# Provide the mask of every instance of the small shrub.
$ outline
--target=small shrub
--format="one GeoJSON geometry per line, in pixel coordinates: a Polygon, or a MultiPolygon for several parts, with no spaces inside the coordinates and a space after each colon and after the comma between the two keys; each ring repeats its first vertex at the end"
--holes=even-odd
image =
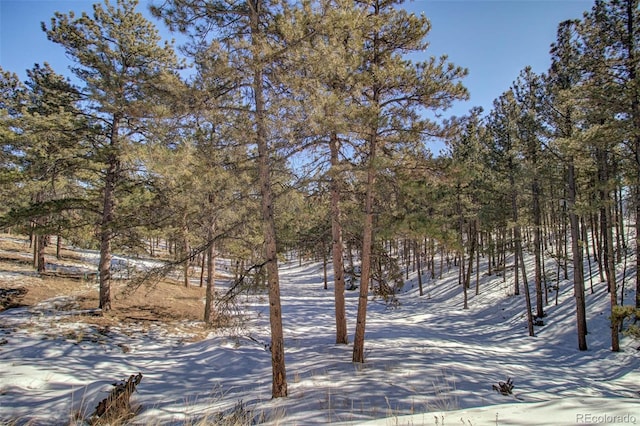
{"type": "Polygon", "coordinates": [[[248,409],[242,400],[240,399],[232,409],[225,412],[218,413],[215,415],[213,420],[215,425],[222,426],[239,426],[252,425],[254,414],[252,410],[248,409]]]}
{"type": "Polygon", "coordinates": [[[432,381],[433,395],[427,403],[427,411],[451,411],[459,409],[459,402],[456,393],[456,385],[455,376],[449,375],[446,371],[442,371],[442,374],[438,376],[432,381]]]}
{"type": "Polygon", "coordinates": [[[640,325],[638,324],[640,321],[640,309],[636,309],[634,306],[627,305],[623,306],[617,306],[613,307],[612,316],[614,323],[621,326],[624,334],[633,338],[633,339],[640,340],[640,325]]]}
{"type": "Polygon", "coordinates": [[[511,395],[513,390],[514,386],[513,382],[511,378],[508,378],[506,382],[498,382],[497,386],[496,384],[492,385],[492,389],[503,395],[508,396],[506,395],[511,395]]]}

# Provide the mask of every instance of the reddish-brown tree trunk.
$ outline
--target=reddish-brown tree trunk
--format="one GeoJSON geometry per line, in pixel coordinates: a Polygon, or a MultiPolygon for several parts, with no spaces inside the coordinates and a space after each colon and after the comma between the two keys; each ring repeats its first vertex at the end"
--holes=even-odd
{"type": "MultiPolygon", "coordinates": [[[[274,215],[273,196],[271,184],[271,163],[266,125],[266,103],[264,97],[264,73],[259,58],[253,58],[256,62],[253,77],[253,91],[255,106],[256,143],[258,152],[258,171],[261,196],[261,211],[263,228],[265,265],[267,276],[270,309],[271,347],[272,369],[272,398],[285,397],[289,394],[286,377],[282,315],[277,254],[276,229],[274,215]]],[[[252,0],[248,2],[250,18],[252,44],[255,52],[259,52],[264,45],[260,19],[261,9],[264,5],[262,0],[252,0]]]]}
{"type": "Polygon", "coordinates": [[[338,176],[339,158],[339,143],[337,134],[333,133],[330,139],[330,151],[332,171],[331,176],[331,213],[332,235],[332,256],[334,275],[335,321],[336,319],[336,344],[348,344],[348,339],[345,302],[344,291],[345,293],[345,285],[343,255],[343,245],[340,204],[340,176],[338,176]]]}
{"type": "Polygon", "coordinates": [[[208,237],[209,245],[206,252],[206,266],[207,272],[205,296],[205,308],[204,319],[206,324],[211,325],[215,323],[217,314],[214,306],[215,298],[215,246],[213,242],[213,237],[215,230],[215,225],[212,223],[209,228],[208,233],[208,237]]]}
{"type": "Polygon", "coordinates": [[[107,167],[103,195],[103,206],[102,217],[100,225],[100,258],[98,267],[99,275],[99,307],[104,311],[108,311],[112,309],[111,284],[111,262],[112,256],[111,249],[111,245],[113,237],[113,228],[115,209],[115,190],[120,172],[120,161],[118,152],[119,148],[118,137],[120,117],[114,116],[112,123],[110,138],[110,151],[107,157],[107,167]]]}
{"type": "Polygon", "coordinates": [[[364,363],[364,349],[366,318],[368,297],[369,284],[371,275],[371,262],[373,238],[373,216],[375,175],[376,141],[377,135],[373,134],[370,139],[369,146],[369,154],[367,176],[363,241],[361,257],[361,279],[358,303],[358,308],[352,361],[358,363],[364,363]]]}

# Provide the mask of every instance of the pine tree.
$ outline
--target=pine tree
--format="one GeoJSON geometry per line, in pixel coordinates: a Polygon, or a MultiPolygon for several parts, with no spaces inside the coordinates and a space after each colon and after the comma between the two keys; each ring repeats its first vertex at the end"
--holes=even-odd
{"type": "Polygon", "coordinates": [[[285,51],[275,25],[277,16],[286,5],[264,0],[250,0],[233,2],[195,2],[169,1],[151,10],[158,16],[162,16],[171,27],[195,36],[194,40],[206,40],[210,28],[217,32],[213,42],[193,45],[194,50],[204,52],[210,56],[228,58],[230,67],[236,72],[227,81],[230,92],[236,92],[235,104],[229,106],[245,117],[249,144],[255,156],[255,172],[258,178],[261,204],[260,208],[264,246],[264,266],[266,270],[269,292],[272,366],[272,394],[274,398],[287,396],[287,387],[278,265],[278,251],[274,213],[275,198],[272,183],[272,173],[278,154],[275,144],[277,133],[271,120],[278,109],[276,105],[277,101],[274,91],[280,86],[272,84],[279,57],[285,51]],[[249,95],[242,91],[249,87],[249,95]]]}
{"type": "Polygon", "coordinates": [[[452,187],[450,197],[456,200],[455,207],[458,217],[458,241],[457,248],[461,254],[460,284],[464,293],[463,308],[468,310],[468,290],[471,286],[471,275],[473,268],[473,261],[479,249],[478,236],[480,225],[481,201],[484,197],[484,183],[486,172],[483,166],[484,147],[483,142],[485,130],[481,118],[482,108],[473,108],[468,115],[459,119],[455,126],[455,130],[449,132],[448,143],[450,159],[450,166],[447,171],[452,187]],[[465,260],[465,252],[469,254],[465,260]]]}
{"type": "Polygon", "coordinates": [[[517,184],[520,180],[521,166],[517,158],[516,144],[517,132],[517,116],[513,92],[509,89],[494,101],[493,108],[489,115],[487,125],[490,136],[489,141],[489,161],[495,173],[503,177],[505,184],[503,191],[507,194],[508,200],[505,205],[510,213],[510,225],[513,229],[514,237],[514,295],[520,295],[519,277],[520,271],[520,257],[521,243],[519,217],[519,204],[518,195],[520,191],[517,184]]]}
{"type": "Polygon", "coordinates": [[[521,73],[519,77],[513,85],[513,90],[518,107],[519,115],[517,123],[518,131],[517,133],[521,151],[525,160],[528,174],[531,178],[530,186],[531,190],[531,209],[533,222],[534,282],[536,293],[536,318],[544,318],[544,297],[542,285],[542,263],[543,263],[541,246],[542,242],[542,218],[541,201],[542,197],[541,172],[543,155],[541,140],[542,136],[541,122],[539,117],[541,90],[542,83],[539,77],[532,72],[531,68],[527,67],[521,73]]]}
{"type": "MultiPolygon", "coordinates": [[[[588,49],[602,51],[600,64],[592,61],[588,65],[593,78],[603,85],[594,93],[598,98],[612,113],[608,118],[620,132],[619,138],[630,158],[629,167],[632,172],[629,177],[632,183],[632,194],[636,217],[640,217],[640,53],[640,2],[636,0],[598,0],[585,18],[581,31],[588,49]]],[[[640,277],[636,276],[636,293],[635,306],[640,309],[640,277]]],[[[640,221],[635,220],[636,230],[636,254],[640,249],[640,221]]],[[[640,267],[640,256],[636,256],[637,267],[640,267]]]]}
{"type": "Polygon", "coordinates": [[[49,235],[63,226],[62,215],[72,185],[77,187],[78,168],[83,167],[81,159],[87,153],[86,134],[86,125],[78,110],[79,94],[66,79],[54,72],[47,63],[42,67],[36,64],[33,69],[27,71],[29,79],[26,84],[29,89],[30,103],[23,116],[26,131],[24,144],[25,156],[21,159],[32,184],[32,207],[43,212],[36,217],[31,218],[35,259],[34,264],[39,272],[45,272],[44,250],[49,239],[49,235]]]}
{"type": "Polygon", "coordinates": [[[580,51],[576,30],[579,21],[565,21],[559,25],[556,40],[551,49],[552,63],[546,81],[547,100],[548,104],[545,108],[546,120],[550,127],[559,149],[559,154],[566,165],[567,208],[569,216],[573,265],[573,273],[574,293],[576,301],[576,319],[578,343],[579,350],[587,350],[587,331],[583,255],[583,246],[585,242],[581,236],[579,220],[577,209],[578,185],[575,156],[580,155],[580,151],[576,146],[576,111],[575,92],[582,78],[582,74],[579,67],[580,51]]]}
{"type": "Polygon", "coordinates": [[[509,207],[511,224],[513,236],[514,256],[514,293],[519,296],[520,292],[519,278],[521,273],[524,286],[528,329],[529,335],[533,337],[534,333],[530,296],[523,257],[523,243],[520,204],[520,198],[523,166],[518,159],[520,152],[520,141],[519,128],[520,110],[513,90],[511,89],[494,101],[494,107],[488,118],[488,128],[490,135],[490,155],[496,171],[504,176],[508,185],[505,189],[509,199],[509,207]]]}
{"type": "MultiPolygon", "coordinates": [[[[0,135],[2,143],[0,153],[0,194],[3,200],[18,200],[23,201],[23,197],[16,196],[20,189],[18,183],[21,179],[20,159],[22,152],[20,133],[15,130],[23,128],[21,121],[24,109],[28,102],[28,90],[15,74],[0,68],[0,135]]],[[[11,209],[17,207],[13,203],[3,203],[0,207],[3,227],[12,223],[7,216],[11,209]]]]}
{"type": "Polygon", "coordinates": [[[413,63],[405,59],[402,55],[412,51],[422,51],[426,46],[424,40],[430,28],[427,18],[413,15],[393,7],[400,2],[372,0],[358,3],[366,17],[361,29],[365,42],[361,53],[362,73],[359,77],[362,90],[359,139],[363,142],[358,148],[363,159],[365,196],[361,258],[361,279],[352,362],[364,363],[364,343],[368,292],[372,271],[372,252],[374,239],[375,193],[380,164],[388,150],[392,151],[394,143],[402,142],[410,144],[421,141],[422,134],[428,129],[434,131],[433,124],[419,116],[421,111],[447,108],[454,100],[466,97],[466,91],[458,80],[465,75],[466,71],[447,62],[447,57],[434,58],[422,63],[413,63]]]}
{"type": "Polygon", "coordinates": [[[348,344],[348,338],[344,295],[345,283],[343,224],[346,217],[342,210],[343,198],[348,187],[346,180],[350,169],[345,149],[351,142],[355,125],[353,117],[359,70],[358,52],[362,45],[361,35],[358,29],[360,10],[353,1],[335,0],[320,0],[295,10],[282,31],[288,43],[296,45],[296,49],[287,52],[285,68],[291,72],[282,73],[279,78],[289,87],[295,88],[295,98],[301,100],[296,105],[300,121],[307,124],[301,138],[308,141],[309,149],[305,152],[306,162],[311,167],[328,160],[326,178],[329,182],[331,227],[331,247],[334,278],[334,292],[336,324],[336,344],[348,344]]]}
{"type": "Polygon", "coordinates": [[[322,107],[324,120],[323,129],[327,133],[330,158],[330,194],[332,245],[332,256],[334,276],[334,290],[336,329],[336,344],[348,344],[348,336],[344,294],[346,285],[345,280],[343,256],[343,215],[341,206],[345,175],[345,163],[341,158],[341,149],[349,120],[350,102],[352,98],[351,90],[354,85],[354,78],[357,74],[357,55],[352,55],[353,51],[358,49],[359,39],[353,34],[358,34],[356,23],[358,10],[352,2],[327,2],[325,7],[328,13],[324,22],[328,23],[320,35],[319,42],[313,42],[312,47],[317,59],[316,68],[319,82],[322,89],[319,93],[318,100],[323,99],[322,92],[330,94],[322,107]],[[332,66],[326,67],[326,58],[331,58],[332,66]],[[319,43],[324,49],[318,49],[319,43]]]}
{"type": "MultiPolygon", "coordinates": [[[[595,163],[598,169],[597,181],[600,215],[599,225],[601,234],[602,256],[603,266],[610,294],[612,312],[618,304],[618,292],[615,267],[615,253],[613,231],[615,227],[613,209],[614,200],[612,195],[616,190],[618,163],[617,152],[622,143],[634,147],[638,132],[634,123],[640,123],[634,115],[634,105],[638,99],[637,65],[638,19],[638,1],[601,1],[597,0],[590,12],[586,13],[579,28],[584,51],[581,64],[585,72],[585,80],[581,88],[581,98],[585,100],[584,119],[589,129],[584,133],[585,142],[592,148],[595,163]]],[[[612,351],[619,351],[619,327],[612,315],[612,351]]]]}
{"type": "Polygon", "coordinates": [[[28,79],[25,85],[15,86],[13,96],[20,95],[11,101],[13,106],[6,105],[11,121],[5,138],[3,151],[7,156],[6,167],[15,173],[7,184],[16,189],[14,196],[7,198],[10,210],[4,217],[5,223],[22,224],[28,222],[34,256],[34,265],[40,273],[45,271],[44,249],[51,234],[60,234],[70,227],[69,211],[83,209],[87,210],[91,207],[81,198],[83,193],[81,171],[86,165],[84,159],[87,152],[86,134],[87,126],[78,109],[79,94],[69,81],[54,72],[48,64],[41,66],[36,64],[33,69],[27,71],[28,79]]]}
{"type": "Polygon", "coordinates": [[[100,257],[98,269],[100,280],[99,306],[105,311],[112,310],[111,275],[112,244],[119,227],[125,226],[117,221],[117,208],[118,188],[122,185],[127,173],[127,152],[130,146],[143,139],[144,130],[150,119],[166,112],[161,106],[160,99],[178,85],[176,75],[172,72],[179,66],[171,45],[159,46],[160,38],[155,27],[136,10],[137,0],[118,0],[115,6],[106,1],[104,5],[96,4],[93,9],[93,17],[86,13],[77,18],[73,12],[66,14],[57,12],[48,27],[43,23],[43,28],[50,40],[63,46],[66,52],[76,63],[72,70],[84,86],[79,89],[86,100],[86,112],[91,118],[95,131],[93,138],[94,157],[101,165],[102,180],[99,184],[102,194],[100,229],[100,257]]]}

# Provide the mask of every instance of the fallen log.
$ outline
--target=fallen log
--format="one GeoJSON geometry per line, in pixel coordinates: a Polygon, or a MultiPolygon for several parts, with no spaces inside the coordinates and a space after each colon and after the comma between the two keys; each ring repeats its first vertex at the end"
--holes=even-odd
{"type": "Polygon", "coordinates": [[[20,300],[27,294],[28,290],[24,287],[0,289],[0,311],[13,307],[18,305],[20,300]]]}
{"type": "Polygon", "coordinates": [[[121,423],[135,416],[135,412],[131,407],[130,398],[135,391],[137,386],[142,381],[142,372],[135,375],[131,375],[127,381],[121,381],[113,384],[114,387],[106,398],[98,403],[97,407],[88,420],[89,425],[104,425],[116,423],[121,423]]]}
{"type": "Polygon", "coordinates": [[[44,271],[40,272],[40,276],[44,278],[50,277],[59,278],[78,280],[85,280],[83,281],[95,280],[97,276],[97,272],[74,272],[52,271],[44,271]]]}

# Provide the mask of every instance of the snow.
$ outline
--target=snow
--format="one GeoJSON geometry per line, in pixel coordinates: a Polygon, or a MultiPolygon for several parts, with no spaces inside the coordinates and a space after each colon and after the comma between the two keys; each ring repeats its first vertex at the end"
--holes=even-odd
{"type": "MultiPolygon", "coordinates": [[[[412,273],[395,309],[377,301],[369,301],[364,365],[351,363],[351,345],[335,345],[333,289],[324,290],[321,264],[299,262],[281,264],[281,289],[289,397],[271,400],[271,355],[265,348],[269,339],[268,303],[265,296],[250,300],[254,318],[239,334],[212,331],[205,340],[193,341],[188,330],[194,324],[184,324],[185,333],[174,333],[155,323],[104,329],[73,320],[83,312],[58,309],[74,301],[59,297],[33,307],[12,309],[0,313],[0,361],[0,421],[23,421],[33,425],[68,424],[78,411],[85,419],[115,383],[141,371],[144,376],[132,401],[141,408],[132,424],[191,424],[233,411],[241,404],[257,423],[285,425],[355,424],[376,425],[527,425],[636,424],[640,422],[640,353],[638,343],[623,337],[621,353],[610,352],[609,296],[603,283],[595,284],[596,293],[587,295],[589,351],[578,352],[571,282],[560,282],[559,305],[550,300],[544,326],[536,327],[536,337],[528,337],[523,296],[513,296],[511,278],[482,275],[479,296],[469,291],[469,310],[462,309],[462,290],[457,284],[457,272],[453,269],[440,280],[426,280],[424,297],[418,295],[416,274],[412,273]],[[492,385],[511,377],[515,385],[513,395],[505,396],[492,390],[492,385]]],[[[349,330],[353,336],[358,292],[346,292],[349,330]]]]}

